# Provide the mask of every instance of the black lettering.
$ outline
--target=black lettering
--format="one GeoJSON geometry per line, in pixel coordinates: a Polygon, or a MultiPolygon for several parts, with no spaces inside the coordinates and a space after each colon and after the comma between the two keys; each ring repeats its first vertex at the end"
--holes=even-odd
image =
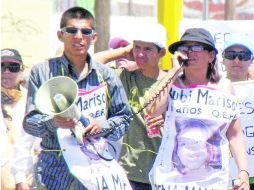
{"type": "Polygon", "coordinates": [[[105,94],[103,94],[101,100],[102,98],[102,102],[105,103],[106,103],[106,98],[105,94]]]}
{"type": "Polygon", "coordinates": [[[253,114],[254,112],[254,107],[251,102],[245,102],[245,107],[250,109],[249,113],[248,110],[246,114],[253,114]]]}
{"type": "Polygon", "coordinates": [[[250,155],[254,155],[254,147],[249,147],[247,150],[247,154],[250,155]]]}
{"type": "Polygon", "coordinates": [[[101,105],[102,103],[102,99],[101,101],[100,95],[97,95],[96,99],[98,103],[98,105],[101,105]]]}
{"type": "Polygon", "coordinates": [[[201,99],[205,98],[205,102],[203,103],[207,104],[208,100],[208,90],[205,90],[207,91],[203,93],[201,89],[199,89],[198,92],[197,103],[200,103],[201,99]]]}
{"type": "Polygon", "coordinates": [[[220,114],[218,110],[213,110],[212,113],[213,116],[217,118],[219,118],[220,114]]]}
{"type": "Polygon", "coordinates": [[[245,136],[248,137],[254,137],[254,126],[245,126],[245,136]]]}
{"type": "Polygon", "coordinates": [[[171,89],[169,93],[172,100],[177,100],[178,98],[178,93],[175,91],[174,91],[171,89]]]}
{"type": "Polygon", "coordinates": [[[105,179],[103,175],[102,177],[102,190],[109,190],[106,180],[105,179]]]}
{"type": "Polygon", "coordinates": [[[82,101],[81,97],[79,97],[77,102],[76,103],[77,107],[79,107],[79,111],[80,110],[84,109],[82,107],[82,101]]]}
{"type": "Polygon", "coordinates": [[[87,110],[89,107],[88,101],[84,101],[83,106],[83,110],[87,110]]]}
{"type": "Polygon", "coordinates": [[[114,189],[117,190],[119,190],[117,189],[122,190],[121,182],[119,177],[117,174],[116,178],[113,174],[112,176],[112,180],[114,185],[114,189]],[[117,184],[117,188],[116,186],[117,184]],[[120,185],[120,189],[119,188],[120,185]]]}

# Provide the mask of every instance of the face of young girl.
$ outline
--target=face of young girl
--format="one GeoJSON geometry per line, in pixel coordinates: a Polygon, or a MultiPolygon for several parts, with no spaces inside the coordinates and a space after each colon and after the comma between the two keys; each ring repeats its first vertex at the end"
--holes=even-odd
{"type": "Polygon", "coordinates": [[[178,155],[180,159],[180,160],[187,170],[192,170],[199,169],[206,162],[208,154],[206,144],[207,137],[206,136],[201,130],[197,128],[198,129],[191,128],[193,129],[188,129],[180,134],[178,140],[178,155]]]}

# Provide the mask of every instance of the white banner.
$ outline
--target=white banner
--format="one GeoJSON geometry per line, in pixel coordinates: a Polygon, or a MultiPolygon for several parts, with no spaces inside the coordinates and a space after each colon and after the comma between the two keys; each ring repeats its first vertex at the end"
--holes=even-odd
{"type": "MultiPolygon", "coordinates": [[[[252,93],[254,92],[254,81],[246,81],[242,82],[238,82],[234,83],[233,82],[236,93],[239,98],[240,106],[241,121],[241,125],[243,130],[243,132],[246,138],[246,144],[247,150],[246,150],[248,158],[249,170],[250,176],[254,176],[254,169],[253,165],[254,161],[254,97],[252,93]]],[[[238,173],[237,171],[238,171],[233,159],[231,159],[231,167],[230,165],[231,170],[232,178],[236,177],[238,173]]]]}

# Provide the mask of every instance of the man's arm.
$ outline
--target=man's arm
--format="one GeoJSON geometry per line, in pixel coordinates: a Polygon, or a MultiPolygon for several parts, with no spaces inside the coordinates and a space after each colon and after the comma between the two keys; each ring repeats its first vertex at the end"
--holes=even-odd
{"type": "Polygon", "coordinates": [[[26,114],[23,121],[24,130],[29,134],[41,138],[51,133],[56,131],[56,127],[54,126],[53,117],[53,116],[44,115],[39,112],[36,108],[35,101],[35,96],[41,84],[41,83],[46,81],[47,80],[40,77],[44,76],[47,71],[39,71],[38,67],[36,67],[31,70],[31,72],[28,84],[28,90],[27,101],[26,114]]]}
{"type": "Polygon", "coordinates": [[[105,64],[114,60],[121,58],[121,57],[126,55],[130,53],[131,53],[133,46],[131,43],[130,45],[129,45],[125,47],[119,47],[121,48],[107,50],[100,52],[94,54],[93,57],[95,60],[103,64],[105,64]]]}
{"type": "Polygon", "coordinates": [[[102,72],[104,72],[104,78],[107,85],[110,97],[108,104],[108,117],[107,121],[99,121],[100,125],[104,128],[109,128],[113,129],[110,133],[105,136],[107,139],[115,141],[121,138],[127,131],[130,123],[131,111],[129,106],[127,97],[121,81],[115,72],[111,69],[109,69],[106,73],[105,70],[104,65],[101,71],[102,72]]]}

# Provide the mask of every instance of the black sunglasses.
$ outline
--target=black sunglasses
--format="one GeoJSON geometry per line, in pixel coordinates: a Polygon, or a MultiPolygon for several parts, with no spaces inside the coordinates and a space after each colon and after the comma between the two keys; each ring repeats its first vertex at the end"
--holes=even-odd
{"type": "Polygon", "coordinates": [[[84,28],[69,27],[65,27],[61,29],[61,31],[67,34],[72,35],[76,35],[78,32],[80,30],[83,36],[90,36],[93,32],[93,30],[92,29],[84,28]]]}
{"type": "Polygon", "coordinates": [[[237,56],[239,60],[242,61],[247,61],[253,58],[251,53],[249,52],[243,52],[229,51],[225,51],[223,54],[223,58],[225,58],[229,60],[235,60],[236,58],[237,56]]]}
{"type": "Polygon", "coordinates": [[[7,70],[5,69],[9,69],[9,71],[15,73],[20,71],[21,69],[21,65],[16,63],[1,63],[1,72],[3,72],[7,70]]]}

